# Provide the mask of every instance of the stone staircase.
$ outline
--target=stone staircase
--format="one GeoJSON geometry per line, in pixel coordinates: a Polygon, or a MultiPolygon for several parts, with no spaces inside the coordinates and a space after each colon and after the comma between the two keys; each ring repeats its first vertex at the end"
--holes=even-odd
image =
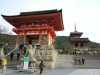
{"type": "MultiPolygon", "coordinates": [[[[13,61],[10,61],[10,56],[7,56],[7,64],[8,62],[7,67],[8,68],[16,68],[16,66],[21,64],[23,62],[21,60],[17,61],[17,54],[18,50],[17,50],[13,52],[15,53],[14,54],[13,61]]],[[[20,54],[20,58],[23,58],[23,52],[21,50],[20,54]]]]}
{"type": "MultiPolygon", "coordinates": [[[[49,69],[55,68],[54,64],[55,65],[55,60],[56,60],[57,52],[53,49],[51,47],[44,47],[44,46],[42,46],[38,48],[38,47],[37,47],[33,49],[34,50],[34,52],[36,55],[34,55],[36,57],[37,61],[35,65],[37,66],[36,68],[38,68],[38,66],[41,60],[40,55],[41,56],[43,61],[44,61],[44,63],[45,63],[46,67],[48,67],[49,69]],[[53,54],[50,54],[53,53],[53,54]],[[44,49],[44,48],[46,48],[44,49]],[[52,56],[52,55],[54,55],[52,56]],[[45,50],[46,49],[46,50],[45,50]],[[42,54],[41,53],[42,53],[42,54]],[[53,61],[54,60],[54,61],[53,61]]],[[[6,57],[7,58],[7,68],[10,68],[11,69],[12,68],[12,69],[16,69],[17,68],[17,65],[21,65],[21,63],[24,61],[22,59],[23,59],[23,56],[24,56],[22,51],[21,51],[21,56],[20,57],[21,59],[20,61],[17,61],[17,52],[20,50],[16,49],[16,50],[14,50],[14,57],[13,57],[13,61],[10,61],[10,55],[8,55],[8,54],[10,54],[11,52],[13,52],[12,50],[9,51],[10,53],[8,53],[7,55],[4,56],[8,56],[6,57]]],[[[2,66],[0,66],[0,68],[2,68],[2,66]]]]}
{"type": "MultiPolygon", "coordinates": [[[[57,57],[56,62],[55,66],[56,64],[56,68],[54,69],[100,69],[100,56],[92,55],[72,55],[58,54],[57,57]],[[85,59],[85,64],[83,65],[79,65],[78,62],[76,66],[74,60],[75,56],[76,58],[80,58],[84,57],[85,59]]],[[[7,68],[11,68],[9,69],[13,68],[11,69],[16,69],[16,66],[21,64],[23,62],[21,61],[17,61],[17,56],[16,55],[18,50],[14,51],[14,56],[13,61],[10,61],[10,56],[7,56],[7,61],[8,65],[7,63],[7,68]]],[[[21,59],[23,56],[23,52],[21,52],[21,59]]],[[[1,68],[2,68],[1,64],[0,67],[1,68]]]]}
{"type": "MultiPolygon", "coordinates": [[[[13,61],[10,61],[10,55],[9,55],[6,57],[7,61],[7,68],[11,68],[9,69],[13,68],[11,69],[16,69],[17,65],[19,65],[23,62],[21,60],[17,61],[17,52],[20,50],[15,50],[14,53],[13,61]]],[[[21,50],[20,54],[21,52],[20,57],[21,58],[23,58],[23,52],[21,50]]],[[[0,67],[1,68],[2,68],[1,64],[0,67]]]]}
{"type": "Polygon", "coordinates": [[[56,62],[56,69],[100,69],[100,56],[88,55],[68,55],[60,54],[62,55],[58,54],[56,62]],[[78,62],[76,66],[74,60],[75,56],[76,58],[80,58],[84,57],[85,59],[85,64],[83,65],[79,65],[78,62]]]}
{"type": "Polygon", "coordinates": [[[93,55],[87,50],[80,50],[82,51],[84,55],[93,55]]]}

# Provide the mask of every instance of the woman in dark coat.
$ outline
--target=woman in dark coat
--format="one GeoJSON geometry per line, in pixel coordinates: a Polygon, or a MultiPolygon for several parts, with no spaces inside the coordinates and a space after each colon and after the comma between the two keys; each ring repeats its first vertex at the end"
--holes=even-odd
{"type": "Polygon", "coordinates": [[[78,59],[79,65],[81,65],[81,61],[80,58],[78,59]]]}
{"type": "Polygon", "coordinates": [[[44,64],[42,60],[41,63],[39,65],[40,71],[40,73],[41,75],[44,67],[44,64]]]}
{"type": "Polygon", "coordinates": [[[18,50],[17,55],[17,61],[19,61],[20,57],[20,52],[18,50]]]}
{"type": "Polygon", "coordinates": [[[10,60],[12,61],[14,56],[14,52],[10,53],[10,60]]]}
{"type": "Polygon", "coordinates": [[[85,58],[83,56],[82,60],[83,66],[84,64],[85,58]]]}

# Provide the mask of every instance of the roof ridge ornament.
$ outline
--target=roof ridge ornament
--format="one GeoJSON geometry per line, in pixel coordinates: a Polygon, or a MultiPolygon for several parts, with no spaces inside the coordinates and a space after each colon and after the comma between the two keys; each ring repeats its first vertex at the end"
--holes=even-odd
{"type": "Polygon", "coordinates": [[[76,23],[74,22],[75,27],[75,31],[73,32],[77,32],[76,29],[76,23]]]}

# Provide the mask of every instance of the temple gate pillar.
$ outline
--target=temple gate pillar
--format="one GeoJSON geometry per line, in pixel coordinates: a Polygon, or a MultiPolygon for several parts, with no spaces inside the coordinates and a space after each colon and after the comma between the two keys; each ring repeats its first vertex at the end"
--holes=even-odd
{"type": "Polygon", "coordinates": [[[78,48],[80,48],[80,43],[78,43],[78,48]]]}
{"type": "Polygon", "coordinates": [[[24,44],[26,44],[26,32],[24,32],[24,44]]]}
{"type": "Polygon", "coordinates": [[[16,44],[19,44],[19,34],[18,32],[16,39],[16,44]]]}
{"type": "Polygon", "coordinates": [[[85,43],[84,42],[84,47],[87,48],[87,44],[85,43]]]}
{"type": "Polygon", "coordinates": [[[51,45],[53,40],[52,39],[51,34],[50,36],[50,45],[51,45]]]}
{"type": "Polygon", "coordinates": [[[41,44],[41,32],[40,30],[39,39],[39,44],[41,44]]]}
{"type": "Polygon", "coordinates": [[[75,47],[75,43],[73,43],[73,47],[75,47]]]}
{"type": "Polygon", "coordinates": [[[84,49],[85,47],[85,42],[83,45],[84,49]]]}
{"type": "Polygon", "coordinates": [[[48,40],[47,38],[48,42],[47,44],[50,45],[50,33],[47,34],[48,40]]]}

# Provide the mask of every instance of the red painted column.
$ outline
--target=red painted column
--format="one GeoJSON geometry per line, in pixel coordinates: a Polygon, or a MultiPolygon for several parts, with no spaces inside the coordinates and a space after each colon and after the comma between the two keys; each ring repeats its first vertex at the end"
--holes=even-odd
{"type": "Polygon", "coordinates": [[[50,38],[50,46],[52,43],[51,35],[49,36],[50,38]]]}
{"type": "Polygon", "coordinates": [[[26,32],[24,32],[24,44],[26,44],[26,32]]]}
{"type": "Polygon", "coordinates": [[[73,47],[75,48],[75,43],[73,43],[73,47]]]}
{"type": "Polygon", "coordinates": [[[19,38],[19,34],[17,34],[16,41],[16,46],[19,42],[18,41],[19,38]]]}
{"type": "Polygon", "coordinates": [[[40,30],[39,37],[39,44],[41,44],[41,32],[40,30]]]}
{"type": "Polygon", "coordinates": [[[80,48],[80,43],[78,43],[78,48],[80,48]]]}
{"type": "Polygon", "coordinates": [[[50,46],[53,42],[53,39],[51,35],[50,36],[50,46]]]}
{"type": "Polygon", "coordinates": [[[85,48],[88,48],[86,42],[85,44],[85,48]]]}
{"type": "Polygon", "coordinates": [[[50,38],[50,34],[49,32],[47,36],[48,38],[48,45],[50,45],[50,40],[51,42],[50,38]]]}

